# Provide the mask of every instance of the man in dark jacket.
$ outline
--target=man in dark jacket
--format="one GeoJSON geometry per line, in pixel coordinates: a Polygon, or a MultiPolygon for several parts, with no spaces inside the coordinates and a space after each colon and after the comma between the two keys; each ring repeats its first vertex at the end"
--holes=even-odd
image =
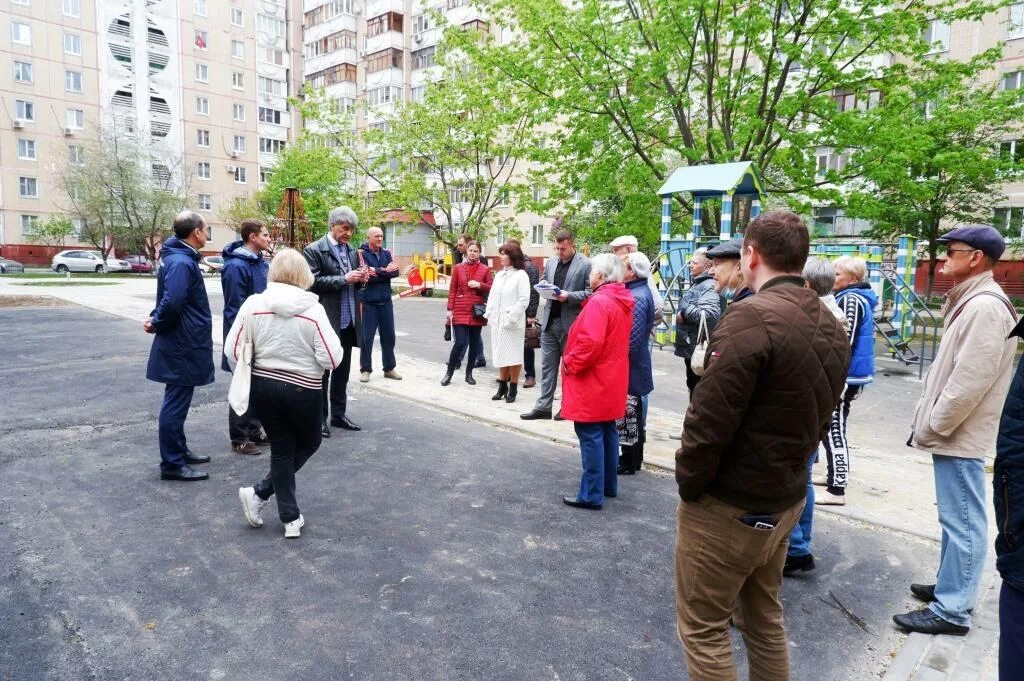
{"type": "MultiPolygon", "coordinates": [[[[267,227],[259,220],[247,219],[242,222],[240,232],[241,239],[228,244],[222,251],[224,267],[221,273],[221,283],[224,301],[223,316],[223,335],[225,339],[237,315],[238,310],[247,298],[266,289],[269,266],[261,254],[269,247],[270,236],[267,227]]],[[[229,434],[233,450],[239,454],[255,455],[261,453],[257,445],[269,443],[259,421],[249,413],[239,417],[229,405],[229,434]]],[[[226,356],[221,357],[222,370],[231,372],[226,356]]]]}
{"type": "Polygon", "coordinates": [[[361,246],[358,253],[361,265],[369,273],[369,281],[359,290],[358,298],[362,306],[360,368],[360,382],[368,382],[372,371],[372,353],[374,338],[379,328],[383,374],[387,379],[402,380],[401,375],[395,370],[396,360],[394,351],[396,339],[393,309],[391,282],[399,273],[399,267],[388,250],[383,248],[384,234],[380,228],[372,227],[367,232],[368,242],[361,246]]]}
{"type": "Polygon", "coordinates": [[[165,384],[165,394],[159,418],[159,441],[161,457],[161,479],[191,481],[208,479],[208,474],[192,468],[193,464],[208,463],[211,457],[193,453],[188,448],[184,431],[184,425],[196,386],[208,385],[214,381],[212,330],[212,317],[204,281],[198,265],[201,258],[200,249],[206,245],[209,236],[207,223],[199,213],[186,211],[176,216],[173,227],[175,236],[169,238],[163,243],[160,254],[162,265],[158,274],[156,306],[144,323],[145,332],[155,334],[147,367],[147,379],[165,384]]]}
{"type": "Polygon", "coordinates": [[[715,282],[710,273],[712,262],[707,253],[707,249],[697,249],[687,265],[691,275],[691,285],[681,296],[676,320],[675,355],[683,358],[686,370],[686,383],[691,396],[700,376],[693,372],[691,360],[698,341],[701,320],[703,316],[706,332],[711,334],[722,312],[721,297],[715,288],[715,282]]]}
{"type": "MultiPolygon", "coordinates": [[[[993,483],[993,496],[998,534],[996,540],[996,566],[1003,580],[999,600],[1000,637],[999,656],[1000,679],[1018,678],[1011,674],[1019,671],[1020,662],[1024,657],[1024,362],[1019,362],[1003,408],[998,433],[993,483]]],[[[1010,336],[1024,338],[1024,319],[1013,330],[1010,336]]]]}
{"type": "Polygon", "coordinates": [[[687,411],[681,446],[676,453],[676,478],[681,499],[678,510],[675,559],[677,627],[685,649],[690,673],[693,678],[736,678],[728,627],[733,614],[746,642],[751,678],[789,679],[788,648],[779,593],[789,535],[802,510],[806,495],[807,454],[817,446],[844,386],[850,351],[845,329],[805,285],[800,275],[809,251],[808,230],[798,216],[786,210],[764,213],[749,224],[742,247],[741,262],[746,284],[757,294],[732,305],[712,335],[705,371],[687,411]]]}
{"type": "Polygon", "coordinates": [[[347,418],[347,386],[351,365],[352,348],[359,346],[360,313],[357,297],[358,288],[369,280],[368,271],[360,267],[356,250],[349,242],[358,224],[358,218],[352,209],[343,206],[334,209],[329,213],[327,235],[305,247],[304,254],[314,276],[314,283],[310,290],[317,294],[343,347],[342,361],[336,370],[323,373],[322,433],[324,437],[331,437],[330,425],[357,432],[361,428],[347,418]]]}

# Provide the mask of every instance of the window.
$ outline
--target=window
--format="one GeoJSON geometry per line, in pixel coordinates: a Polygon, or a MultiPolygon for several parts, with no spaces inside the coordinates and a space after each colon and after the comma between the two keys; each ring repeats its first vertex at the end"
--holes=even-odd
{"type": "Polygon", "coordinates": [[[263,62],[280,66],[285,66],[285,56],[283,50],[265,47],[261,51],[261,58],[263,62]]]}
{"type": "Polygon", "coordinates": [[[198,209],[205,211],[212,211],[212,195],[200,193],[197,196],[198,209]]]}
{"type": "Polygon", "coordinates": [[[367,37],[373,37],[389,31],[403,32],[403,15],[397,12],[391,11],[368,20],[367,23],[366,33],[367,37]]]}
{"type": "Polygon", "coordinates": [[[881,94],[878,90],[871,90],[867,92],[859,94],[847,93],[839,93],[833,96],[839,112],[851,111],[856,109],[867,110],[874,108],[880,102],[881,94]]]}
{"type": "Polygon", "coordinates": [[[401,69],[403,65],[403,51],[391,48],[377,52],[368,56],[366,63],[367,73],[372,73],[391,68],[397,68],[401,69]]]}
{"type": "Polygon", "coordinates": [[[36,160],[36,144],[34,140],[24,139],[17,139],[18,149],[18,158],[22,160],[36,160]]]}
{"type": "Polygon", "coordinates": [[[1019,236],[1024,236],[1024,207],[1003,207],[994,209],[994,216],[993,225],[1005,235],[1012,238],[1016,238],[1019,236]]]}
{"type": "Polygon", "coordinates": [[[286,30],[285,21],[261,13],[257,15],[257,30],[268,33],[273,37],[284,38],[286,30]]]}
{"type": "Polygon", "coordinates": [[[468,4],[468,0],[447,0],[447,9],[451,10],[468,4]]]}
{"type": "Polygon", "coordinates": [[[336,97],[330,103],[332,108],[335,113],[348,113],[354,110],[356,102],[354,98],[346,97],[336,97]]]}
{"type": "Polygon", "coordinates": [[[196,113],[202,115],[209,115],[209,99],[206,97],[196,97],[196,113]]]}
{"type": "Polygon", "coordinates": [[[261,137],[259,139],[259,151],[262,153],[271,153],[276,154],[282,152],[286,146],[286,141],[269,138],[261,137]]]}
{"type": "Polygon", "coordinates": [[[201,49],[206,50],[208,45],[208,35],[207,31],[199,30],[194,30],[194,41],[195,47],[201,49]]]}
{"type": "Polygon", "coordinates": [[[14,78],[15,82],[30,84],[33,82],[32,64],[26,62],[14,61],[14,78]]]}
{"type": "Polygon", "coordinates": [[[243,184],[247,183],[246,168],[241,166],[236,166],[234,169],[234,179],[236,183],[243,184]]]}
{"type": "Polygon", "coordinates": [[[417,69],[429,67],[435,65],[435,56],[436,46],[429,46],[415,51],[412,53],[413,61],[412,69],[417,69]]]}
{"type": "Polygon", "coordinates": [[[264,95],[287,96],[286,86],[285,82],[280,80],[259,76],[258,79],[258,87],[259,93],[264,95]]]}
{"type": "Polygon", "coordinates": [[[310,27],[322,23],[342,14],[353,15],[353,0],[332,0],[328,2],[304,13],[303,21],[304,27],[310,27]]]}
{"type": "Polygon", "coordinates": [[[1006,160],[1011,160],[1017,164],[1024,163],[1024,141],[1023,139],[1005,141],[1000,143],[1000,157],[1006,160]]]}
{"type": "Polygon", "coordinates": [[[356,46],[356,35],[353,31],[343,30],[331,34],[325,37],[306,44],[304,48],[304,54],[305,58],[309,59],[336,51],[342,49],[354,49],[356,46]]]}
{"type": "Polygon", "coordinates": [[[38,189],[37,178],[23,176],[19,178],[19,195],[23,198],[38,198],[38,189]]]}
{"type": "Polygon", "coordinates": [[[232,52],[232,58],[241,59],[245,59],[245,46],[243,41],[236,40],[232,40],[231,44],[232,52]]]}
{"type": "Polygon", "coordinates": [[[838,172],[844,169],[849,159],[849,155],[836,153],[834,149],[823,147],[818,149],[816,156],[817,161],[817,177],[824,177],[828,171],[833,171],[838,172]]]}
{"type": "Polygon", "coordinates": [[[419,85],[411,87],[410,96],[410,101],[413,103],[420,103],[423,101],[425,92],[425,85],[419,85]]]}
{"type": "Polygon", "coordinates": [[[66,126],[75,129],[80,129],[84,128],[84,109],[68,108],[66,111],[66,126]]]}
{"type": "Polygon", "coordinates": [[[11,0],[11,4],[14,5],[30,6],[30,0],[11,0]]]}
{"type": "Polygon", "coordinates": [[[243,104],[234,103],[233,106],[233,121],[245,122],[245,108],[243,104]]]}
{"type": "Polygon", "coordinates": [[[499,224],[496,229],[495,240],[496,245],[501,246],[506,241],[505,232],[505,224],[499,224]]]}
{"type": "Polygon", "coordinates": [[[202,147],[210,147],[210,131],[205,129],[197,129],[197,146],[202,147]]]}
{"type": "Polygon", "coordinates": [[[282,113],[281,111],[265,107],[259,107],[258,116],[260,122],[271,123],[281,125],[282,113]]]}
{"type": "Polygon", "coordinates": [[[62,12],[65,16],[74,17],[80,17],[81,11],[81,0],[62,0],[62,12]]]}
{"type": "Polygon", "coordinates": [[[466,202],[467,200],[464,189],[460,188],[451,188],[448,190],[449,200],[452,205],[466,202]]]}
{"type": "Polygon", "coordinates": [[[20,121],[30,122],[34,122],[34,105],[31,101],[21,100],[15,100],[16,119],[20,121]]]}
{"type": "Polygon", "coordinates": [[[233,151],[240,153],[246,153],[246,137],[242,135],[235,135],[233,138],[233,151]]]}
{"type": "Polygon", "coordinates": [[[77,34],[63,33],[64,52],[67,54],[77,56],[81,56],[82,52],[82,43],[81,36],[77,34]]]}
{"type": "Polygon", "coordinates": [[[942,20],[938,19],[931,19],[923,31],[922,39],[929,45],[929,53],[933,53],[944,52],[948,50],[949,40],[949,24],[942,20]]]}
{"type": "Polygon", "coordinates": [[[510,189],[506,187],[500,190],[499,195],[497,206],[501,207],[510,206],[510,189]]]}
{"type": "Polygon", "coordinates": [[[243,10],[239,8],[231,8],[231,24],[234,26],[242,27],[244,24],[243,10]]]}
{"type": "Polygon", "coordinates": [[[1009,6],[1009,20],[1007,26],[1007,39],[1024,38],[1024,3],[1014,3],[1009,6]]]}
{"type": "Polygon", "coordinates": [[[1024,71],[1018,71],[1004,74],[1002,78],[1002,88],[1005,90],[1014,90],[1024,88],[1024,71]]]}
{"type": "Polygon", "coordinates": [[[207,180],[211,179],[211,164],[205,161],[201,161],[197,163],[197,174],[196,172],[198,178],[207,180]]]}
{"type": "Polygon", "coordinates": [[[366,91],[366,101],[367,105],[372,106],[387,104],[401,101],[402,91],[401,87],[395,86],[383,86],[366,91]]]}
{"type": "Polygon", "coordinates": [[[544,226],[541,224],[536,224],[532,226],[532,237],[531,241],[532,245],[537,246],[543,245],[544,241],[544,226]]]}
{"type": "Polygon", "coordinates": [[[207,16],[207,7],[208,3],[207,0],[193,0],[193,13],[198,16],[205,17],[207,16]]]}
{"type": "Polygon", "coordinates": [[[262,185],[266,184],[272,176],[273,172],[271,168],[261,166],[259,169],[259,183],[262,185]]]}
{"type": "Polygon", "coordinates": [[[232,88],[240,90],[244,89],[244,78],[243,73],[239,72],[232,72],[232,88]]]}
{"type": "Polygon", "coordinates": [[[38,225],[39,219],[37,215],[29,215],[23,214],[20,216],[21,220],[21,227],[22,235],[28,235],[32,233],[38,225]]]}
{"type": "Polygon", "coordinates": [[[321,87],[340,82],[356,82],[356,68],[355,64],[341,63],[306,76],[305,82],[312,87],[321,87]]]}
{"type": "Polygon", "coordinates": [[[531,189],[533,201],[537,203],[543,202],[547,197],[547,191],[543,187],[534,185],[531,189]]]}
{"type": "Polygon", "coordinates": [[[209,68],[207,64],[201,63],[197,63],[195,66],[195,80],[199,82],[207,83],[209,78],[209,68]]]}
{"type": "Polygon", "coordinates": [[[72,218],[71,222],[73,226],[73,234],[75,238],[80,238],[82,231],[84,223],[83,219],[79,218],[72,218]]]}
{"type": "Polygon", "coordinates": [[[418,34],[430,29],[431,27],[431,17],[427,13],[413,16],[413,33],[418,34]]]}
{"type": "Polygon", "coordinates": [[[67,92],[80,93],[83,91],[83,77],[81,71],[65,70],[65,88],[67,92]]]}
{"type": "Polygon", "coordinates": [[[82,166],[85,162],[85,158],[84,147],[77,145],[69,145],[68,150],[68,164],[82,166]]]}
{"type": "Polygon", "coordinates": [[[11,22],[11,39],[12,43],[24,45],[31,45],[31,27],[27,24],[16,22],[11,22]]]}

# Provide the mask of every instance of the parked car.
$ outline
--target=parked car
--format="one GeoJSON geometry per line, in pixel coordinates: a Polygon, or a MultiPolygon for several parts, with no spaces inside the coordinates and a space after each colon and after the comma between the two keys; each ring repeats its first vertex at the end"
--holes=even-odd
{"type": "Polygon", "coordinates": [[[129,255],[122,259],[129,263],[133,273],[151,273],[153,270],[153,266],[146,256],[140,255],[129,255]]]}
{"type": "Polygon", "coordinates": [[[126,272],[131,271],[132,267],[128,262],[109,256],[105,264],[101,253],[97,251],[77,250],[65,250],[55,255],[52,260],[51,269],[57,272],[126,272]]]}
{"type": "Polygon", "coordinates": [[[15,273],[24,273],[24,267],[21,263],[8,259],[0,257],[0,274],[15,273]]]}
{"type": "Polygon", "coordinates": [[[207,256],[202,259],[202,264],[204,264],[210,269],[204,271],[209,271],[215,273],[220,273],[224,267],[224,260],[222,256],[216,255],[214,256],[207,256]]]}

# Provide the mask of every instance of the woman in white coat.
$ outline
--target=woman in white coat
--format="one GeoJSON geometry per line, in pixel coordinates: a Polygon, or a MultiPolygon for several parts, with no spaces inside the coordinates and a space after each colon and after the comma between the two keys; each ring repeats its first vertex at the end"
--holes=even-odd
{"type": "Polygon", "coordinates": [[[501,270],[495,275],[488,299],[485,316],[489,323],[488,327],[491,331],[492,363],[499,368],[499,389],[491,400],[504,400],[509,403],[514,402],[517,396],[518,382],[523,363],[526,320],[526,311],[529,301],[530,286],[528,276],[525,270],[525,259],[520,247],[514,244],[506,243],[499,248],[501,270]]]}

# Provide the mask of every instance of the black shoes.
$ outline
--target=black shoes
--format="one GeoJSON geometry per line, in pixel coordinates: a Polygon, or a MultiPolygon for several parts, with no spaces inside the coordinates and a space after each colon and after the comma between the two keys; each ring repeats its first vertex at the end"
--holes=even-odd
{"type": "Polygon", "coordinates": [[[509,380],[500,380],[496,382],[498,382],[499,386],[498,390],[494,396],[492,396],[491,400],[496,401],[501,400],[505,398],[509,391],[509,380]]]}
{"type": "Polygon", "coordinates": [[[601,510],[603,505],[580,500],[575,497],[567,496],[562,499],[564,504],[571,507],[592,510],[601,510]]]}
{"type": "Polygon", "coordinates": [[[928,603],[936,600],[935,593],[936,584],[918,584],[912,583],[910,586],[910,590],[913,595],[920,600],[928,603]]]}
{"type": "Polygon", "coordinates": [[[325,420],[322,424],[321,433],[323,438],[331,438],[331,431],[328,424],[325,420]]]}
{"type": "Polygon", "coordinates": [[[453,377],[454,369],[448,368],[445,374],[440,383],[443,387],[449,385],[453,377]]]}
{"type": "Polygon", "coordinates": [[[638,469],[634,469],[620,464],[617,468],[617,475],[635,475],[638,471],[638,469]]]}
{"type": "Polygon", "coordinates": [[[184,457],[185,462],[190,465],[197,464],[202,464],[209,463],[211,459],[208,455],[198,455],[190,451],[187,451],[184,457]]]}
{"type": "Polygon", "coordinates": [[[893,616],[893,620],[897,626],[912,632],[917,632],[927,634],[943,634],[963,636],[969,632],[969,627],[954,624],[938,616],[928,608],[893,616]]]}
{"type": "Polygon", "coordinates": [[[465,381],[467,384],[474,385],[477,383],[472,374],[472,370],[467,370],[465,377],[465,381]]]}
{"type": "Polygon", "coordinates": [[[360,427],[352,422],[344,415],[337,418],[332,418],[330,426],[337,427],[351,431],[361,431],[360,427]]]}
{"type": "Polygon", "coordinates": [[[482,368],[486,367],[486,359],[483,355],[477,358],[477,359],[473,368],[482,368]]]}
{"type": "Polygon", "coordinates": [[[549,411],[534,409],[529,412],[520,415],[520,418],[524,420],[551,419],[553,414],[549,411]]]}
{"type": "Polygon", "coordinates": [[[174,469],[161,469],[161,480],[173,480],[189,482],[194,481],[205,480],[209,477],[207,473],[193,468],[190,465],[186,464],[174,469]]]}
{"type": "Polygon", "coordinates": [[[798,572],[808,572],[815,569],[815,562],[812,554],[798,556],[791,556],[787,555],[783,572],[783,576],[791,576],[798,572]]]}
{"type": "Polygon", "coordinates": [[[514,403],[517,397],[518,385],[517,383],[509,383],[508,390],[505,399],[506,403],[514,403]]]}

